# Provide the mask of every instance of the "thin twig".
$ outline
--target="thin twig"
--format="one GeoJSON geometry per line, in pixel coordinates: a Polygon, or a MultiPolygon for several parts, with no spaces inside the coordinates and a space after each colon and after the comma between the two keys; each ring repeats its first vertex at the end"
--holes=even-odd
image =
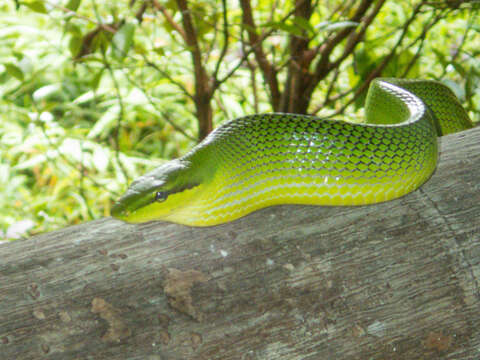
{"type": "MultiPolygon", "coordinates": [[[[254,112],[257,113],[259,112],[259,104],[255,72],[256,68],[249,58],[247,57],[245,61],[249,70],[250,76],[250,80],[252,88],[254,103],[254,112]]],[[[244,33],[242,30],[241,35],[241,40],[242,50],[245,54],[247,52],[245,48],[246,44],[246,42],[244,38],[244,33]]]]}
{"type": "Polygon", "coordinates": [[[161,12],[164,16],[167,22],[176,30],[186,43],[187,37],[184,30],[183,29],[173,18],[170,14],[165,7],[156,0],[152,1],[153,6],[161,12]]]}
{"type": "Polygon", "coordinates": [[[410,71],[418,60],[421,54],[423,47],[425,43],[427,32],[434,26],[443,18],[444,13],[443,11],[435,16],[434,15],[432,20],[424,27],[421,34],[413,41],[407,46],[407,49],[412,47],[419,41],[421,42],[417,47],[415,54],[409,62],[406,68],[401,77],[407,77],[410,71]]]}
{"type": "MultiPolygon", "coordinates": [[[[278,31],[272,27],[271,29],[263,33],[259,37],[257,42],[253,44],[251,42],[248,51],[244,51],[242,56],[236,65],[231,68],[223,78],[217,80],[217,87],[229,79],[243,64],[250,54],[254,53],[255,49],[261,46],[263,42],[275,32],[278,31]]],[[[294,13],[296,9],[293,9],[279,21],[284,22],[290,18],[294,13]]]]}
{"type": "Polygon", "coordinates": [[[189,99],[194,100],[194,99],[193,95],[189,93],[187,89],[179,82],[173,79],[167,72],[163,70],[157,65],[148,59],[145,54],[142,54],[144,60],[146,65],[153,68],[154,69],[167,79],[174,85],[178,87],[189,99]]]}
{"type": "Polygon", "coordinates": [[[226,0],[222,0],[223,14],[223,35],[224,41],[220,55],[216,64],[215,69],[212,76],[215,82],[215,84],[217,83],[218,75],[221,64],[223,61],[228,49],[229,43],[229,26],[227,18],[227,7],[226,0]]]}
{"type": "Polygon", "coordinates": [[[143,87],[142,87],[130,77],[131,76],[126,75],[127,80],[133,85],[142,91],[142,92],[147,99],[150,104],[163,118],[167,123],[171,125],[174,129],[190,140],[195,141],[195,137],[189,134],[182,128],[173,121],[167,113],[158,108],[157,104],[155,102],[151,96],[145,91],[143,87]]]}
{"type": "MultiPolygon", "coordinates": [[[[60,152],[58,144],[54,143],[50,138],[48,134],[45,129],[44,124],[40,119],[40,111],[37,106],[36,103],[31,94],[30,93],[29,97],[33,107],[37,114],[37,118],[35,122],[39,125],[40,129],[41,129],[42,133],[47,141],[50,148],[54,150],[58,156],[67,163],[70,167],[79,172],[83,171],[78,168],[77,164],[73,162],[61,152],[60,152]]],[[[102,184],[98,182],[94,179],[83,174],[83,176],[89,179],[96,187],[104,190],[116,196],[120,195],[118,192],[109,190],[102,184]]],[[[49,160],[54,160],[54,158],[50,156],[48,152],[45,152],[45,157],[49,160]]],[[[81,164],[81,168],[85,168],[83,164],[81,164]]],[[[84,200],[87,201],[87,199],[85,196],[84,200]]]]}
{"type": "Polygon", "coordinates": [[[414,20],[422,7],[423,3],[421,0],[416,6],[412,13],[410,17],[402,26],[403,30],[399,38],[393,47],[391,51],[374,70],[372,70],[363,83],[359,87],[355,89],[353,97],[343,105],[340,109],[336,111],[329,116],[335,116],[344,112],[347,107],[355,101],[362,92],[366,90],[370,83],[374,78],[379,76],[383,70],[396,53],[398,48],[400,47],[406,35],[411,24],[414,20]]]}
{"type": "Polygon", "coordinates": [[[44,0],[45,2],[46,3],[55,8],[65,13],[70,14],[75,17],[96,25],[109,32],[113,34],[114,34],[118,31],[116,29],[104,23],[95,21],[87,17],[69,9],[59,5],[53,2],[48,0],[44,0]]]}
{"type": "Polygon", "coordinates": [[[83,157],[84,156],[83,143],[84,142],[80,142],[80,146],[81,152],[80,150],[81,155],[80,166],[81,166],[80,171],[80,178],[79,193],[80,195],[84,200],[87,211],[90,217],[90,219],[94,219],[96,217],[95,216],[89,204],[88,203],[86,193],[85,195],[84,181],[86,169],[85,169],[83,157]]]}
{"type": "MultiPolygon", "coordinates": [[[[461,52],[466,41],[468,34],[471,30],[474,24],[475,24],[474,19],[475,19],[477,14],[475,12],[471,12],[468,21],[461,39],[460,43],[453,53],[449,62],[452,63],[454,62],[461,52]]],[[[443,78],[446,74],[447,70],[444,66],[443,71],[441,78],[443,78]]]]}
{"type": "Polygon", "coordinates": [[[107,58],[106,59],[105,51],[101,51],[102,56],[104,65],[109,73],[115,88],[116,95],[118,102],[120,110],[117,117],[117,125],[114,131],[114,137],[113,135],[114,142],[115,158],[127,182],[129,182],[129,178],[128,173],[123,164],[120,160],[119,135],[120,132],[121,122],[124,117],[124,107],[123,100],[118,82],[115,76],[112,68],[107,58]]]}
{"type": "Polygon", "coordinates": [[[324,108],[326,107],[331,100],[330,96],[333,91],[336,82],[340,72],[340,67],[337,67],[334,72],[333,77],[330,82],[325,95],[324,100],[323,102],[316,107],[314,109],[310,114],[315,115],[324,108]]]}

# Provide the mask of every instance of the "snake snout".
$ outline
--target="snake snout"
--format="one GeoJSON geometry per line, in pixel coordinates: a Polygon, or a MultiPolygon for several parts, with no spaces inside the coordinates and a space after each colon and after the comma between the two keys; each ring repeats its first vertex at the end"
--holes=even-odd
{"type": "Polygon", "coordinates": [[[111,216],[115,217],[116,218],[121,219],[127,216],[128,216],[128,212],[126,208],[125,204],[120,201],[117,201],[113,206],[111,209],[111,216]]]}

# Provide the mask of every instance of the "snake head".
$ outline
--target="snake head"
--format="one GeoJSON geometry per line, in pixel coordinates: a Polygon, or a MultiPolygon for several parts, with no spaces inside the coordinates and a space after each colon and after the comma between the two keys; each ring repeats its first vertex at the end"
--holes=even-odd
{"type": "Polygon", "coordinates": [[[168,162],[135,180],[129,187],[123,196],[116,202],[112,208],[111,213],[113,217],[129,222],[143,222],[154,220],[165,219],[177,210],[185,206],[189,199],[189,196],[181,195],[198,186],[201,182],[192,170],[188,161],[177,159],[168,162]]]}

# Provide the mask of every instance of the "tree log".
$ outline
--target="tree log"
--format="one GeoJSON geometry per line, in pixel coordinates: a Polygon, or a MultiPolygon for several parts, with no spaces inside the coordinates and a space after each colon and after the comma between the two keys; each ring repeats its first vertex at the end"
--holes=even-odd
{"type": "Polygon", "coordinates": [[[134,225],[106,218],[0,246],[0,359],[7,359],[400,359],[480,359],[480,128],[442,138],[440,164],[434,176],[420,189],[398,200],[362,207],[281,206],[264,209],[232,223],[208,228],[195,228],[161,222],[134,225]]]}

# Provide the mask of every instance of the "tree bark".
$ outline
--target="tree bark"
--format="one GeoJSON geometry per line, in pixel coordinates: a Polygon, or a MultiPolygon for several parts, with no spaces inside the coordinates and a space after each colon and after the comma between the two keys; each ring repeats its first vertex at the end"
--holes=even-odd
{"type": "Polygon", "coordinates": [[[480,128],[442,138],[442,154],[437,172],[421,189],[395,201],[363,207],[330,207],[280,206],[262,210],[229,224],[208,228],[195,228],[159,222],[134,225],[106,218],[0,246],[0,358],[5,359],[392,359],[474,359],[480,357],[480,299],[479,294],[480,255],[480,128]]]}

